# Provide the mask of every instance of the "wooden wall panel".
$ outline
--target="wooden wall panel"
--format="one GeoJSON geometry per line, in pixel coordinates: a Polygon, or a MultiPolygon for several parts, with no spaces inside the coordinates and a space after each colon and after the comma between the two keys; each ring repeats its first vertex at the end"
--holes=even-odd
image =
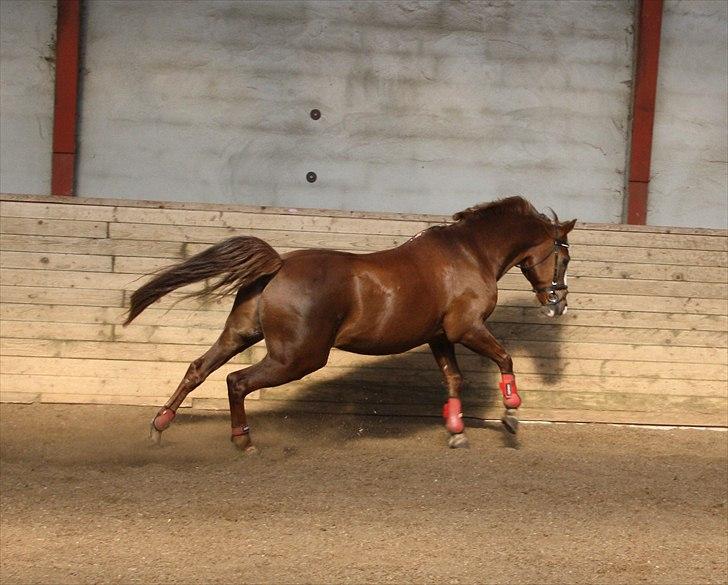
{"type": "MultiPolygon", "coordinates": [[[[131,327],[121,327],[130,293],[144,281],[144,274],[189,257],[222,238],[243,233],[264,238],[282,252],[299,247],[337,248],[361,253],[397,245],[428,226],[447,221],[444,217],[313,210],[290,210],[85,199],[62,200],[7,195],[0,198],[0,400],[160,405],[173,390],[188,366],[219,335],[231,300],[202,303],[176,292],[143,313],[131,327]]],[[[555,322],[542,316],[524,277],[513,272],[501,281],[500,305],[491,318],[492,328],[511,352],[524,398],[523,419],[728,426],[728,234],[724,231],[605,225],[579,225],[571,237],[570,313],[555,322]]],[[[257,393],[253,399],[295,401],[296,407],[326,411],[438,414],[444,393],[434,361],[424,347],[400,356],[360,356],[333,350],[328,367],[295,383],[257,393]]],[[[499,417],[496,368],[486,359],[459,348],[458,355],[469,385],[465,397],[467,415],[499,417]]],[[[190,396],[186,405],[226,409],[225,374],[259,360],[266,351],[262,342],[233,359],[190,396]]]]}

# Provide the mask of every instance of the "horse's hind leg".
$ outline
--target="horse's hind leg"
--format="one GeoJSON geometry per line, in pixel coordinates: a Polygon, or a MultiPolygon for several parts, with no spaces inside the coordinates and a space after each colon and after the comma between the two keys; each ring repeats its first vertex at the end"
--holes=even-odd
{"type": "Polygon", "coordinates": [[[161,439],[161,433],[170,425],[176,414],[177,410],[188,394],[200,385],[214,371],[234,356],[262,339],[263,335],[256,321],[255,314],[257,303],[254,297],[246,298],[239,293],[234,306],[226,322],[225,327],[218,339],[207,352],[191,363],[184,377],[173,394],[157,414],[150,425],[150,437],[154,443],[159,443],[161,439]]]}
{"type": "Polygon", "coordinates": [[[155,443],[159,443],[161,439],[161,433],[168,428],[175,416],[177,410],[189,393],[202,384],[209,375],[233,357],[261,339],[263,335],[257,335],[244,337],[226,328],[210,349],[191,363],[184,377],[173,394],[157,414],[150,425],[150,438],[155,443]]]}
{"type": "Polygon", "coordinates": [[[446,427],[451,435],[448,445],[452,448],[466,447],[468,443],[464,431],[464,423],[462,419],[462,410],[460,396],[463,384],[463,378],[457,363],[453,345],[444,335],[434,340],[429,344],[436,361],[442,372],[448,393],[448,399],[443,411],[446,427]]]}
{"type": "Polygon", "coordinates": [[[230,373],[227,377],[228,393],[231,417],[231,440],[239,450],[248,452],[254,450],[252,444],[244,406],[244,400],[247,395],[256,390],[278,386],[298,379],[324,366],[328,358],[328,348],[307,347],[305,351],[296,352],[296,355],[289,354],[285,358],[280,356],[273,358],[269,352],[260,362],[248,368],[230,373]]]}

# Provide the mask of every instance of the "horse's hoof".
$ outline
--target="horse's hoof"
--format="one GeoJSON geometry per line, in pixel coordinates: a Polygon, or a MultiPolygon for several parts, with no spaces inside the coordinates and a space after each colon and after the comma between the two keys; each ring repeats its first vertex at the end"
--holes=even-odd
{"type": "Polygon", "coordinates": [[[256,446],[252,445],[248,445],[247,447],[239,448],[236,445],[235,452],[242,458],[253,457],[257,456],[261,453],[256,446]]]}
{"type": "Polygon", "coordinates": [[[451,435],[448,442],[448,446],[453,449],[458,448],[465,448],[469,446],[468,440],[464,433],[457,433],[451,435]]]}
{"type": "Polygon", "coordinates": [[[162,436],[162,432],[157,429],[156,428],[153,422],[150,424],[149,435],[149,441],[152,446],[160,446],[162,436]]]}
{"type": "Polygon", "coordinates": [[[519,423],[518,418],[507,410],[501,419],[501,421],[507,431],[512,434],[516,434],[518,430],[519,423]]]}
{"type": "Polygon", "coordinates": [[[252,444],[249,434],[238,436],[232,436],[231,441],[236,450],[246,454],[252,454],[258,450],[252,444]]]}

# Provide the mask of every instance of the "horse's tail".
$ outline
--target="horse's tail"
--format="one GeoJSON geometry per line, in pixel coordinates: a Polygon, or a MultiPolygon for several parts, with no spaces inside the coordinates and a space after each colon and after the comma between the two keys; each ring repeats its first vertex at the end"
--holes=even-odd
{"type": "Polygon", "coordinates": [[[235,290],[249,286],[264,276],[271,276],[280,270],[283,262],[279,254],[268,244],[259,238],[241,236],[227,239],[182,262],[162,271],[132,294],[127,318],[124,324],[126,326],[150,305],[165,295],[178,288],[208,279],[219,277],[203,289],[192,293],[188,296],[222,296],[235,290]]]}

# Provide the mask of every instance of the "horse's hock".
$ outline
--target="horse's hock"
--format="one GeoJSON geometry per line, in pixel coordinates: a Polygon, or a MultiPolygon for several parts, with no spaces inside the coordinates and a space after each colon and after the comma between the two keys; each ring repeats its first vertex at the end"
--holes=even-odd
{"type": "MultiPolygon", "coordinates": [[[[130,293],[142,283],[144,274],[176,262],[232,235],[257,235],[280,251],[317,247],[364,252],[395,246],[428,226],[448,221],[444,217],[248,207],[78,199],[64,200],[6,195],[1,197],[0,401],[162,405],[190,365],[218,336],[233,299],[207,304],[184,298],[184,289],[161,300],[143,313],[133,327],[122,328],[130,293]]],[[[724,230],[685,229],[581,223],[570,236],[569,313],[555,322],[543,316],[521,274],[507,274],[500,282],[499,307],[488,322],[512,355],[524,403],[519,412],[522,420],[539,420],[728,426],[728,233],[724,230]]],[[[297,407],[318,411],[439,415],[445,395],[437,365],[425,347],[398,356],[372,357],[333,351],[327,367],[300,381],[257,393],[248,399],[296,401],[297,407]]],[[[459,348],[459,361],[468,385],[463,395],[465,416],[500,417],[499,374],[489,360],[459,348]]],[[[190,395],[185,404],[198,407],[228,409],[225,378],[229,372],[259,360],[266,353],[262,342],[230,361],[190,395]]]]}

